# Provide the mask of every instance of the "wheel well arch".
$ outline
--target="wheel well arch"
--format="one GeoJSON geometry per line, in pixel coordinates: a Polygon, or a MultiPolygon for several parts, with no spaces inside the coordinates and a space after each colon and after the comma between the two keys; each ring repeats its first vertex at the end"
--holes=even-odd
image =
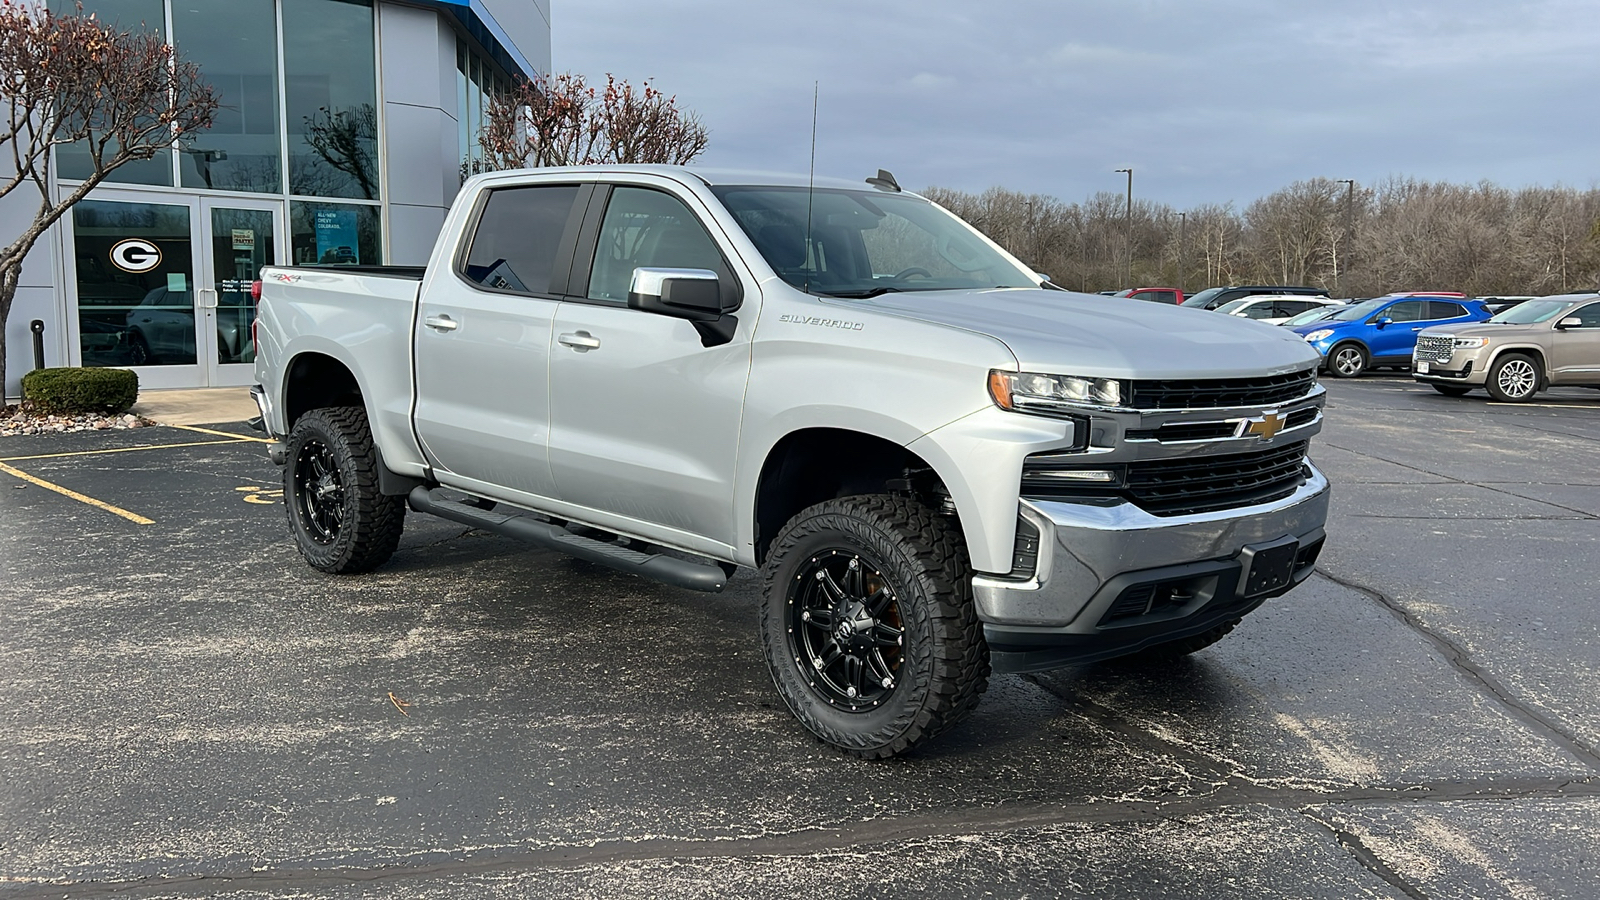
{"type": "Polygon", "coordinates": [[[756,483],[753,520],[756,564],[764,563],[766,552],[786,522],[803,509],[830,499],[852,495],[894,492],[915,494],[954,514],[954,505],[944,484],[931,465],[906,447],[875,435],[839,428],[806,428],[785,435],[768,451],[756,483]]]}
{"type": "Polygon", "coordinates": [[[1543,385],[1548,383],[1548,362],[1542,349],[1536,346],[1513,345],[1499,348],[1493,353],[1485,367],[1485,372],[1490,371],[1501,359],[1510,354],[1520,354],[1532,357],[1538,369],[1539,383],[1543,385]]]}
{"type": "Polygon", "coordinates": [[[314,409],[342,406],[364,406],[364,397],[358,381],[349,367],[334,357],[318,352],[305,352],[294,357],[287,368],[283,391],[285,427],[290,429],[301,416],[314,409]]]}

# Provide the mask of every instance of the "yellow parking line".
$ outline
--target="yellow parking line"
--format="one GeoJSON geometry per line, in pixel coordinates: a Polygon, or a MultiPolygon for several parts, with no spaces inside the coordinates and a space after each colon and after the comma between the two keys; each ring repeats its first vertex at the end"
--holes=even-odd
{"type": "Polygon", "coordinates": [[[238,443],[246,441],[236,439],[232,440],[193,442],[151,445],[100,450],[80,451],[0,458],[0,462],[9,462],[48,459],[153,450],[238,443]]]}
{"type": "Polygon", "coordinates": [[[116,515],[140,525],[152,525],[155,521],[145,517],[25,473],[1,462],[0,471],[12,475],[30,483],[116,515]]]}
{"type": "Polygon", "coordinates": [[[201,433],[229,437],[237,440],[267,443],[277,443],[271,439],[242,435],[194,426],[178,425],[167,425],[163,427],[176,428],[201,433]]]}

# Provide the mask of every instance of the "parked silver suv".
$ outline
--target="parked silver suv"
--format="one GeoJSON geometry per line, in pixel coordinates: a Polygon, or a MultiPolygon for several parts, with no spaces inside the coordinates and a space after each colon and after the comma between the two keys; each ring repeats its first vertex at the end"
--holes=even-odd
{"type": "Polygon", "coordinates": [[[1413,376],[1449,396],[1463,396],[1476,387],[1484,387],[1494,399],[1504,402],[1526,402],[1539,391],[1554,386],[1583,386],[1600,388],[1600,294],[1573,294],[1529,300],[1502,312],[1486,322],[1472,325],[1435,326],[1421,331],[1413,355],[1413,376]]]}

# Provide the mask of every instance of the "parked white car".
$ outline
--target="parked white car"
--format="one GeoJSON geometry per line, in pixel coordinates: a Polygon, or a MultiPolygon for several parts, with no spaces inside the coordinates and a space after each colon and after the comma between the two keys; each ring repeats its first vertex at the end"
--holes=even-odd
{"type": "Polygon", "coordinates": [[[1267,295],[1235,299],[1217,308],[1216,312],[1237,316],[1275,325],[1284,323],[1290,318],[1314,309],[1344,305],[1342,301],[1321,297],[1278,295],[1267,295]]]}

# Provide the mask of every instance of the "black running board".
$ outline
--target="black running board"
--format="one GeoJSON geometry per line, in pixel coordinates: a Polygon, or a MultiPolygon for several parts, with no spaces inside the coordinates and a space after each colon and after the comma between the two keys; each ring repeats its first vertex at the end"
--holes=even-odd
{"type": "Polygon", "coordinates": [[[505,512],[436,497],[425,487],[419,485],[408,494],[408,502],[411,509],[559,551],[575,557],[678,587],[705,592],[721,592],[731,573],[718,563],[698,563],[659,553],[650,553],[575,534],[560,525],[540,520],[519,511],[505,512]]]}

